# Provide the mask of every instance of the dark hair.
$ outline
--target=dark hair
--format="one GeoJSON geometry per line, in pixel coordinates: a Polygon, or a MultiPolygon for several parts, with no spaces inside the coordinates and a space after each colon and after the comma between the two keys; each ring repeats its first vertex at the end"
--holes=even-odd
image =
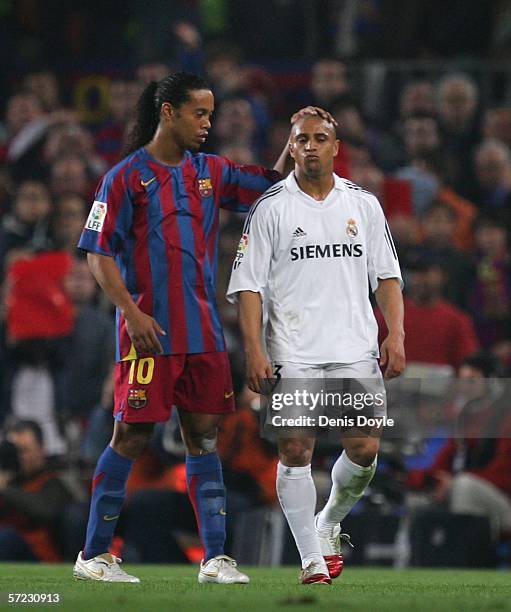
{"type": "Polygon", "coordinates": [[[40,446],[44,446],[44,441],[43,434],[42,430],[39,424],[35,421],[26,419],[28,420],[17,420],[11,423],[9,423],[6,429],[8,433],[18,433],[26,431],[31,431],[40,446]]]}
{"type": "Polygon", "coordinates": [[[190,99],[189,90],[209,89],[208,85],[203,78],[194,74],[182,72],[177,72],[169,75],[158,82],[152,81],[142,93],[137,103],[135,123],[128,137],[124,155],[129,154],[148,143],[153,137],[159,122],[161,105],[166,102],[170,103],[173,107],[178,108],[190,99]]]}

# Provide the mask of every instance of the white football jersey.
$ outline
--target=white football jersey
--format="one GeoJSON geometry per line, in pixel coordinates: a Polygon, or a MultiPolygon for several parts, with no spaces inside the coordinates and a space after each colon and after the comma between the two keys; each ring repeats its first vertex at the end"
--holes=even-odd
{"type": "Polygon", "coordinates": [[[347,180],[334,176],[334,187],[323,202],[318,201],[301,191],[292,172],[287,178],[268,189],[253,206],[246,220],[233,267],[227,295],[229,302],[236,303],[240,291],[248,290],[261,293],[267,318],[266,343],[270,359],[306,364],[351,363],[378,355],[377,326],[369,298],[369,285],[374,292],[378,286],[378,279],[397,278],[402,283],[396,250],[381,207],[375,196],[347,180]]]}

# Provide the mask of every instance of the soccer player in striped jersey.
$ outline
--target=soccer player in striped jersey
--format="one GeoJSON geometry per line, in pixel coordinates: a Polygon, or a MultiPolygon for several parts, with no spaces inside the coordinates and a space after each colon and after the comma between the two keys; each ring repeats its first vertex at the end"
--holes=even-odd
{"type": "MultiPolygon", "coordinates": [[[[101,181],[78,246],[88,252],[89,265],[98,283],[117,308],[114,431],[112,440],[98,461],[92,484],[92,498],[84,550],[80,552],[73,571],[76,578],[121,582],[140,582],[119,568],[119,559],[108,552],[125,494],[126,483],[133,463],[147,445],[156,422],[167,421],[173,404],[178,407],[183,438],[187,449],[186,467],[188,487],[205,553],[199,574],[199,582],[246,583],[249,577],[237,570],[235,561],[224,554],[226,506],[222,470],[216,448],[217,428],[222,414],[235,410],[230,370],[215,295],[220,207],[243,213],[269,187],[281,178],[278,172],[255,166],[239,166],[222,157],[197,152],[208,136],[215,100],[207,84],[199,76],[176,72],[158,82],[152,82],[141,95],[129,146],[129,155],[107,173],[101,181]]],[[[324,112],[310,107],[302,112],[324,112]]]]}
{"type": "MultiPolygon", "coordinates": [[[[339,146],[333,125],[318,116],[304,116],[293,124],[289,146],[296,168],[286,179],[269,189],[254,206],[247,218],[228,288],[228,300],[239,303],[239,317],[247,358],[248,387],[260,393],[264,379],[277,379],[278,391],[294,393],[297,379],[307,379],[314,390],[322,383],[329,392],[347,388],[339,379],[352,379],[348,385],[364,389],[368,404],[375,406],[370,415],[385,419],[385,391],[378,362],[377,326],[368,295],[371,287],[390,331],[379,351],[386,378],[398,377],[405,365],[401,276],[397,255],[383,212],[376,198],[356,185],[333,174],[333,161],[339,146]],[[267,311],[266,346],[270,362],[262,345],[262,300],[267,311]]],[[[338,428],[344,450],[333,466],[331,494],[325,508],[315,517],[316,492],[311,473],[311,462],[315,441],[315,430],[284,430],[279,438],[279,462],[277,472],[277,493],[302,559],[302,584],[329,583],[342,572],[341,538],[340,523],[363,493],[375,473],[380,430],[365,431],[356,425],[338,428]]],[[[290,414],[315,416],[309,406],[301,412],[293,405],[290,414]]],[[[355,417],[356,409],[348,417],[355,417]]]]}

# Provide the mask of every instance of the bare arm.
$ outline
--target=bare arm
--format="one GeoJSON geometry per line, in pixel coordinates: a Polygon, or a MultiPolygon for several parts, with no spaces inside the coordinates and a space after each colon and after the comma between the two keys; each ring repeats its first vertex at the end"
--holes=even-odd
{"type": "Polygon", "coordinates": [[[262,380],[272,378],[273,374],[271,365],[266,357],[262,344],[262,303],[260,294],[252,291],[241,291],[239,294],[239,322],[245,349],[247,376],[247,383],[250,389],[260,394],[262,390],[261,384],[262,380]]]}
{"type": "Polygon", "coordinates": [[[283,177],[287,176],[292,169],[294,164],[293,160],[289,153],[289,139],[285,145],[277,161],[274,165],[273,169],[280,173],[283,177]]]}
{"type": "Polygon", "coordinates": [[[384,317],[389,332],[387,337],[382,344],[380,350],[381,355],[380,364],[385,367],[385,378],[389,379],[399,376],[404,370],[406,363],[404,347],[404,308],[401,289],[397,278],[390,278],[388,279],[379,279],[378,287],[375,292],[375,297],[384,317]]]}
{"type": "Polygon", "coordinates": [[[163,350],[157,335],[167,335],[154,318],[142,312],[133,300],[125,285],[117,265],[111,257],[89,252],[87,258],[92,273],[98,283],[109,298],[122,312],[126,320],[126,328],[129,335],[137,352],[141,353],[158,354],[163,350]]]}

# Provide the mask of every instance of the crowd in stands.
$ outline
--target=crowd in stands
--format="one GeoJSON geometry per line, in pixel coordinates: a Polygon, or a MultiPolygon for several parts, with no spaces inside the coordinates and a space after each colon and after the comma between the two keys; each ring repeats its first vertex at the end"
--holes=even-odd
{"type": "MultiPolygon", "coordinates": [[[[179,32],[187,49],[181,68],[200,67],[211,85],[217,99],[212,132],[205,148],[239,163],[273,165],[288,137],[291,113],[307,103],[322,106],[336,117],[341,147],[335,162],[336,172],[379,197],[393,233],[405,280],[405,346],[409,364],[425,366],[430,377],[442,366],[454,377],[479,350],[492,361],[491,376],[506,377],[511,370],[511,100],[488,100],[483,104],[478,80],[463,71],[447,72],[432,80],[426,73],[409,80],[394,96],[399,100],[395,114],[385,122],[372,120],[364,111],[364,92],[347,64],[333,58],[318,59],[308,70],[282,84],[273,72],[244,62],[236,47],[220,44],[203,52],[195,29],[182,23],[179,32]]],[[[39,458],[18,464],[7,447],[0,454],[0,550],[21,550],[23,558],[59,559],[58,548],[40,545],[66,502],[83,503],[86,488],[53,484],[54,471],[46,471],[42,448],[54,467],[77,470],[83,485],[110,435],[112,426],[113,311],[96,286],[83,255],[76,248],[100,176],[120,159],[137,97],[150,80],[164,77],[172,68],[157,62],[140,65],[134,74],[107,78],[99,114],[64,103],[58,75],[48,68],[21,75],[10,92],[2,119],[0,153],[0,423],[7,442],[39,458]],[[23,492],[40,496],[45,511],[37,511],[23,492]],[[26,521],[8,521],[21,508],[26,521]],[[12,530],[18,529],[22,540],[14,539],[12,530]]],[[[243,355],[234,309],[223,298],[244,217],[222,210],[218,293],[237,391],[239,412],[226,418],[219,444],[231,502],[236,511],[275,502],[274,477],[277,462],[273,445],[259,437],[257,400],[243,384],[243,355]]],[[[180,561],[182,549],[193,555],[194,540],[182,469],[183,450],[172,422],[162,428],[130,480],[131,511],[149,512],[154,505],[173,507],[173,535],[165,557],[180,561]],[[153,499],[138,495],[150,488],[153,499]]],[[[409,477],[410,488],[431,487],[438,500],[444,500],[448,472],[458,505],[474,482],[454,478],[457,444],[449,439],[437,459],[409,477]]],[[[471,474],[511,473],[511,458],[506,445],[494,441],[495,450],[479,456],[478,466],[465,468],[471,474]]],[[[129,511],[120,527],[129,542],[148,541],[135,527],[129,511]]],[[[509,477],[488,479],[511,504],[509,477]]],[[[133,559],[161,560],[158,555],[134,550],[133,559]]],[[[333,451],[317,455],[327,470],[333,451]]],[[[376,313],[383,338],[386,329],[380,313],[376,313]]]]}

